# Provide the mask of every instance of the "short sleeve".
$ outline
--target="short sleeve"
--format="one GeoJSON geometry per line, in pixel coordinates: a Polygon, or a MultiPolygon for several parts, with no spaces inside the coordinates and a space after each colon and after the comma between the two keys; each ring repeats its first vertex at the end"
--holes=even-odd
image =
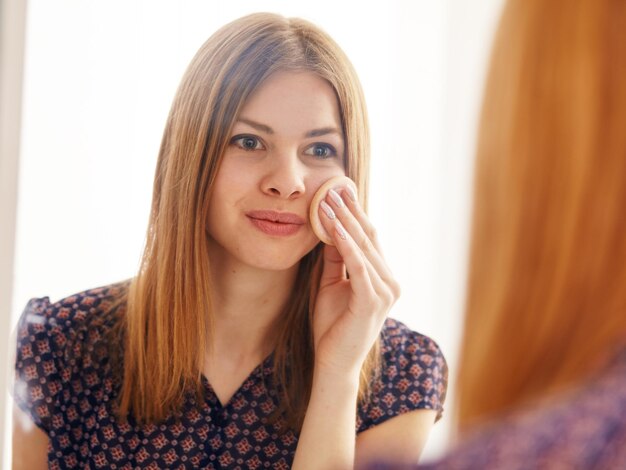
{"type": "Polygon", "coordinates": [[[382,360],[380,373],[372,385],[370,398],[358,408],[357,423],[357,432],[361,432],[400,414],[420,409],[428,409],[437,411],[437,420],[441,418],[447,389],[448,368],[445,359],[439,347],[432,339],[411,330],[399,321],[390,318],[386,321],[381,333],[381,346],[382,360]]]}
{"type": "Polygon", "coordinates": [[[62,318],[67,312],[50,305],[49,298],[32,299],[27,305],[19,321],[17,329],[17,352],[16,350],[14,397],[15,402],[24,412],[30,416],[35,424],[48,434],[52,428],[52,420],[60,406],[62,390],[67,387],[71,379],[71,370],[67,363],[67,348],[70,341],[71,331],[64,327],[62,318]]]}

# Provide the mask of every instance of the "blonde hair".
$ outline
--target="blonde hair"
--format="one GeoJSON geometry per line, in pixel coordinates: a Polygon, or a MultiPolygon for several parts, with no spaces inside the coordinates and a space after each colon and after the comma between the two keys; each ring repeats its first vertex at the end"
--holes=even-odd
{"type": "MultiPolygon", "coordinates": [[[[120,414],[125,417],[130,411],[139,421],[159,421],[180,406],[185,392],[192,390],[201,395],[201,370],[205,349],[211,338],[211,297],[205,224],[212,188],[237,115],[248,98],[268,77],[279,70],[310,71],[327,80],[335,90],[342,120],[345,143],[345,172],[356,182],[361,200],[367,204],[369,138],[366,108],[358,78],[347,57],[327,34],[306,21],[262,13],[247,16],[222,27],[199,49],[183,77],[167,120],[158,160],[147,240],[140,271],[129,287],[125,326],[125,341],[123,383],[120,400],[120,414]]],[[[301,261],[293,293],[280,322],[274,359],[274,383],[282,389],[280,408],[291,427],[299,429],[306,409],[312,380],[313,346],[310,314],[320,275],[321,249],[319,245],[301,261]]],[[[376,368],[378,351],[377,345],[371,352],[362,374],[362,398],[366,390],[369,378],[376,368]]]]}
{"type": "Polygon", "coordinates": [[[466,318],[459,378],[459,423],[462,428],[589,377],[626,338],[626,3],[612,0],[511,0],[505,8],[495,43],[487,85],[478,144],[472,240],[466,318]]]}

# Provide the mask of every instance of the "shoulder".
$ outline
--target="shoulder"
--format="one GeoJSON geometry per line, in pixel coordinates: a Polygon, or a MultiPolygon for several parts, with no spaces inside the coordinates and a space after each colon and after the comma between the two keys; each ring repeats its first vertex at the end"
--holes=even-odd
{"type": "Polygon", "coordinates": [[[128,284],[124,282],[89,290],[66,297],[54,303],[47,297],[33,299],[29,301],[18,323],[16,334],[15,376],[14,397],[16,404],[31,416],[36,424],[47,432],[49,428],[49,422],[62,398],[67,396],[62,391],[71,389],[77,377],[95,371],[100,371],[100,366],[107,357],[108,346],[104,347],[114,320],[112,313],[124,298],[128,284]]]}
{"type": "Polygon", "coordinates": [[[412,330],[403,323],[392,318],[387,318],[381,332],[382,346],[382,353],[385,358],[393,361],[403,357],[409,356],[430,366],[438,367],[442,369],[447,368],[444,357],[439,347],[435,341],[427,336],[412,330]]]}
{"type": "Polygon", "coordinates": [[[75,322],[81,323],[91,314],[99,310],[105,310],[113,305],[114,301],[124,295],[127,290],[128,285],[128,281],[124,281],[118,283],[86,290],[66,297],[52,303],[48,297],[36,298],[31,299],[27,304],[22,315],[22,320],[26,317],[34,315],[37,317],[43,317],[49,320],[56,318],[65,324],[75,322]]]}
{"type": "Polygon", "coordinates": [[[431,409],[437,411],[437,419],[441,417],[447,389],[448,368],[444,356],[436,342],[427,336],[412,330],[400,321],[388,317],[381,331],[381,359],[380,370],[372,385],[370,397],[366,404],[359,408],[358,431],[362,431],[400,414],[419,409],[431,409]]]}
{"type": "Polygon", "coordinates": [[[382,350],[382,370],[383,384],[394,387],[399,383],[406,383],[410,381],[419,386],[420,391],[438,401],[432,405],[436,409],[441,407],[445,398],[448,374],[448,367],[442,351],[434,340],[427,336],[412,330],[403,323],[388,317],[381,332],[382,350]]]}
{"type": "Polygon", "coordinates": [[[106,286],[87,290],[64,298],[52,303],[48,297],[31,299],[27,304],[19,320],[17,328],[18,334],[18,343],[27,336],[31,338],[44,336],[53,337],[58,339],[74,337],[80,331],[88,329],[90,325],[104,320],[106,315],[125,294],[127,287],[126,281],[106,286]]]}

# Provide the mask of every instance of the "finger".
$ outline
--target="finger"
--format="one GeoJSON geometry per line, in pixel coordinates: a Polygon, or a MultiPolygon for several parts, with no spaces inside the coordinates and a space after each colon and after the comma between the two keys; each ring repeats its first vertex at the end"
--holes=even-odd
{"type": "Polygon", "coordinates": [[[335,246],[325,245],[323,251],[323,258],[324,260],[323,269],[320,282],[320,288],[346,279],[346,268],[343,259],[335,246]]]}
{"type": "Polygon", "coordinates": [[[368,288],[360,291],[358,287],[353,289],[355,313],[365,313],[369,316],[373,314],[378,317],[386,317],[392,305],[398,298],[394,290],[394,286],[382,279],[378,271],[366,257],[355,242],[342,226],[340,221],[335,221],[334,241],[339,252],[343,256],[350,278],[350,282],[359,281],[361,277],[365,278],[364,285],[367,284],[368,288]],[[352,268],[353,264],[357,270],[353,276],[352,268]]]}
{"type": "MultiPolygon", "coordinates": [[[[393,284],[394,278],[381,253],[350,209],[347,207],[346,202],[336,191],[330,190],[324,204],[324,213],[328,216],[328,207],[347,230],[368,259],[386,282],[393,284]]],[[[371,228],[372,226],[367,218],[363,213],[364,219],[371,228]]],[[[354,205],[358,206],[357,201],[352,201],[354,205]]],[[[328,223],[330,217],[325,217],[328,223]]],[[[372,227],[370,231],[375,234],[372,227]]],[[[347,196],[346,199],[351,199],[347,196]]]]}
{"type": "Polygon", "coordinates": [[[370,272],[367,265],[367,261],[356,243],[338,220],[334,219],[329,225],[328,232],[334,240],[336,249],[342,258],[346,269],[350,277],[350,284],[353,292],[358,300],[372,297],[377,295],[370,278],[370,272]]]}
{"type": "Polygon", "coordinates": [[[383,254],[382,247],[379,242],[376,230],[369,218],[359,203],[357,196],[353,189],[348,186],[337,191],[342,198],[342,199],[362,228],[365,233],[379,253],[383,254]]]}
{"type": "Polygon", "coordinates": [[[396,281],[389,282],[381,277],[379,272],[365,256],[363,256],[367,268],[370,281],[378,299],[379,306],[384,309],[384,315],[386,316],[390,308],[397,300],[400,294],[396,281]]]}
{"type": "MultiPolygon", "coordinates": [[[[367,234],[362,229],[345,205],[345,201],[338,199],[338,193],[329,193],[327,200],[320,201],[319,216],[325,230],[335,238],[333,231],[335,228],[335,223],[338,219],[336,214],[343,214],[345,219],[353,231],[348,230],[353,240],[355,239],[354,233],[356,232],[363,242],[356,244],[360,249],[367,262],[368,269],[376,272],[375,279],[380,280],[380,283],[375,283],[375,289],[381,296],[386,297],[390,294],[394,302],[400,295],[400,287],[381,255],[367,238],[367,234]],[[331,203],[335,208],[331,207],[331,203]]],[[[339,224],[340,227],[346,228],[344,224],[339,224]]]]}

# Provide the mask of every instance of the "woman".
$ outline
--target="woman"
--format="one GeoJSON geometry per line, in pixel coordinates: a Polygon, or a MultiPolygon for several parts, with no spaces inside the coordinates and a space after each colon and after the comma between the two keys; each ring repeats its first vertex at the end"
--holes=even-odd
{"type": "Polygon", "coordinates": [[[624,469],[626,464],[626,177],[626,3],[612,0],[510,0],[505,9],[496,40],[487,87],[478,147],[471,260],[464,339],[458,380],[460,444],[432,469],[624,469]]]}
{"type": "Polygon", "coordinates": [[[345,55],[327,35],[305,21],[258,13],[226,25],[202,46],[184,76],[168,118],[157,166],[151,217],[142,267],[130,282],[87,291],[52,304],[46,299],[31,300],[19,324],[16,391],[17,417],[14,428],[14,460],[24,468],[77,466],[129,468],[261,468],[349,468],[355,463],[383,456],[415,463],[445,398],[446,364],[435,342],[386,317],[400,290],[384,260],[373,229],[365,213],[369,151],[365,105],[357,78],[345,55]],[[347,174],[356,184],[357,192],[344,185],[328,192],[316,212],[335,246],[321,244],[312,230],[308,214],[314,193],[327,179],[347,174]]]}

